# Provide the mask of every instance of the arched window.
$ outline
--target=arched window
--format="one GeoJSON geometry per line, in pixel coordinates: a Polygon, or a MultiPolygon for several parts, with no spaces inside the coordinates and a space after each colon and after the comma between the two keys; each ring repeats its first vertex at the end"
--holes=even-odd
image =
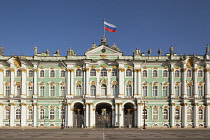
{"type": "Polygon", "coordinates": [[[55,118],[55,114],[54,109],[50,109],[50,120],[54,120],[55,118]]]}
{"type": "Polygon", "coordinates": [[[153,109],[153,119],[157,120],[158,118],[158,109],[153,109]]]}
{"type": "Polygon", "coordinates": [[[44,118],[44,109],[41,109],[40,112],[40,119],[43,120],[44,118]]]}
{"type": "Polygon", "coordinates": [[[21,119],[21,110],[20,109],[16,109],[16,119],[21,119]]]}
{"type": "Polygon", "coordinates": [[[95,85],[91,85],[90,90],[90,95],[92,96],[96,96],[96,86],[95,85]]]}
{"type": "Polygon", "coordinates": [[[127,85],[126,88],[126,96],[132,96],[132,86],[131,85],[127,85]]]}
{"type": "Polygon", "coordinates": [[[192,75],[191,70],[187,70],[187,77],[192,77],[192,75]]]}
{"type": "Polygon", "coordinates": [[[33,119],[33,111],[34,110],[30,109],[28,111],[28,119],[31,119],[29,120],[33,119]]]}
{"type": "Polygon", "coordinates": [[[90,76],[96,76],[96,70],[95,69],[91,69],[90,72],[90,76]]]}
{"type": "Polygon", "coordinates": [[[203,120],[203,111],[204,110],[200,109],[198,111],[198,119],[203,120]]]}
{"type": "Polygon", "coordinates": [[[180,73],[179,70],[176,70],[175,73],[175,77],[178,77],[176,78],[180,77],[180,73]]]}
{"type": "Polygon", "coordinates": [[[126,76],[132,76],[132,70],[131,69],[127,69],[126,72],[126,76]]]}
{"type": "Polygon", "coordinates": [[[10,111],[11,110],[7,109],[5,111],[5,119],[9,120],[10,118],[10,111]]]}
{"type": "Polygon", "coordinates": [[[10,70],[6,70],[6,75],[4,76],[9,77],[11,76],[11,74],[10,70]]]}
{"type": "Polygon", "coordinates": [[[187,111],[187,119],[190,120],[192,119],[192,111],[193,110],[189,109],[187,111]]]}
{"type": "Polygon", "coordinates": [[[163,76],[164,78],[168,77],[168,73],[167,70],[164,70],[163,72],[163,76]]]}
{"type": "Polygon", "coordinates": [[[106,96],[107,94],[107,86],[104,84],[102,84],[101,87],[101,94],[102,96],[106,96]]]}
{"type": "Polygon", "coordinates": [[[147,70],[143,70],[143,77],[146,78],[147,76],[147,70]]]}
{"type": "Polygon", "coordinates": [[[107,70],[105,68],[101,70],[101,76],[107,76],[107,70]]]}
{"type": "Polygon", "coordinates": [[[118,92],[117,85],[112,85],[112,95],[116,97],[118,94],[118,92]]]}
{"type": "Polygon", "coordinates": [[[157,72],[157,70],[153,70],[153,77],[156,77],[154,78],[158,77],[157,72]]]}
{"type": "Polygon", "coordinates": [[[168,120],[168,111],[169,110],[165,109],[163,111],[163,118],[164,120],[168,120]]]}
{"type": "Polygon", "coordinates": [[[143,109],[143,114],[142,118],[145,119],[147,119],[147,109],[143,109]]]}
{"type": "Polygon", "coordinates": [[[117,70],[116,69],[112,69],[112,76],[117,76],[117,70]]]}
{"type": "Polygon", "coordinates": [[[202,70],[198,70],[198,77],[203,77],[203,73],[202,70]]]}
{"type": "Polygon", "coordinates": [[[76,96],[82,96],[82,86],[81,85],[77,85],[76,88],[76,96]]]}
{"type": "Polygon", "coordinates": [[[30,70],[29,73],[29,77],[33,77],[34,75],[34,74],[33,70],[30,70]]]}
{"type": "Polygon", "coordinates": [[[50,71],[50,75],[51,79],[53,77],[55,77],[55,71],[53,70],[50,71]]]}
{"type": "Polygon", "coordinates": [[[82,70],[81,69],[77,69],[76,72],[76,76],[82,76],[82,70]]]}
{"type": "Polygon", "coordinates": [[[16,77],[17,75],[17,77],[21,77],[22,73],[20,69],[18,70],[17,71],[16,77]]]}
{"type": "Polygon", "coordinates": [[[192,95],[192,87],[193,86],[189,85],[187,87],[187,96],[191,97],[192,95]]]}
{"type": "Polygon", "coordinates": [[[40,77],[43,78],[44,76],[44,70],[41,70],[40,73],[40,77]]]}
{"type": "Polygon", "coordinates": [[[180,119],[180,113],[179,109],[176,109],[175,112],[175,119],[180,119]]]}
{"type": "Polygon", "coordinates": [[[63,69],[61,72],[61,76],[62,78],[65,77],[65,71],[63,69]]]}

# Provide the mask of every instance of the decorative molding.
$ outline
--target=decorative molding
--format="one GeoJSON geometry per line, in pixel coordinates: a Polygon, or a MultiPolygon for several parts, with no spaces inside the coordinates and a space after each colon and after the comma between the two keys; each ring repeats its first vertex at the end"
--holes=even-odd
{"type": "Polygon", "coordinates": [[[24,103],[20,103],[20,106],[26,106],[26,104],[24,103]]]}
{"type": "Polygon", "coordinates": [[[106,58],[108,56],[106,55],[100,55],[101,58],[106,58]]]}
{"type": "Polygon", "coordinates": [[[101,65],[102,68],[106,68],[106,65],[102,64],[104,65],[101,65]]]}
{"type": "Polygon", "coordinates": [[[14,106],[14,103],[9,103],[10,106],[14,106]]]}
{"type": "Polygon", "coordinates": [[[124,69],[122,68],[118,68],[119,73],[120,72],[124,72],[124,69]]]}
{"type": "Polygon", "coordinates": [[[76,66],[77,69],[80,69],[82,67],[80,66],[76,66]]]}
{"type": "Polygon", "coordinates": [[[112,66],[113,69],[116,69],[118,67],[116,66],[112,66]]]}

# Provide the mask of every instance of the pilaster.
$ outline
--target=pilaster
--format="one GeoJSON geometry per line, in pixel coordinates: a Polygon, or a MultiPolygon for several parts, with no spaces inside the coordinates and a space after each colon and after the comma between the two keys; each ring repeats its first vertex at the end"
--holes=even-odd
{"type": "Polygon", "coordinates": [[[108,80],[107,85],[107,96],[113,96],[111,93],[111,80],[110,82],[111,78],[111,69],[108,69],[107,74],[107,82],[108,80]]]}
{"type": "Polygon", "coordinates": [[[119,112],[120,116],[119,121],[119,127],[122,128],[124,127],[124,109],[121,102],[120,104],[119,102],[119,112]]]}
{"type": "Polygon", "coordinates": [[[3,73],[3,69],[1,63],[0,65],[0,78],[1,76],[0,81],[0,98],[3,98],[4,92],[4,91],[3,88],[4,90],[3,85],[4,87],[3,82],[3,77],[4,77],[3,73]]]}
{"type": "Polygon", "coordinates": [[[3,103],[0,103],[0,111],[1,113],[2,112],[1,114],[0,112],[0,128],[2,125],[3,127],[3,103]]]}
{"type": "Polygon", "coordinates": [[[10,68],[11,74],[10,86],[11,88],[10,97],[13,98],[14,96],[14,92],[15,94],[14,90],[15,92],[14,81],[14,68],[10,68]]]}
{"type": "Polygon", "coordinates": [[[119,125],[119,115],[120,117],[119,110],[119,103],[115,103],[115,125],[113,126],[118,127],[119,125]]]}
{"type": "Polygon", "coordinates": [[[210,79],[209,75],[210,71],[209,66],[209,64],[206,64],[205,75],[205,98],[210,98],[210,91],[209,93],[210,87],[210,80],[209,77],[210,79]]]}
{"type": "Polygon", "coordinates": [[[90,113],[89,108],[89,103],[84,104],[86,105],[86,117],[85,115],[86,121],[84,122],[86,122],[85,126],[88,127],[90,126],[89,119],[89,111],[90,113]]]}
{"type": "Polygon", "coordinates": [[[170,110],[170,126],[173,127],[175,126],[174,123],[175,118],[174,120],[175,117],[175,103],[171,103],[170,110]]]}
{"type": "Polygon", "coordinates": [[[205,115],[205,120],[206,124],[205,122],[206,126],[206,127],[210,127],[210,118],[209,120],[210,116],[210,103],[206,103],[205,112],[206,112],[205,115]]]}
{"type": "Polygon", "coordinates": [[[142,105],[144,104],[141,103],[137,103],[137,127],[140,128],[143,126],[143,121],[142,123],[143,117],[142,119],[143,109],[142,105]]]}
{"type": "Polygon", "coordinates": [[[194,123],[194,127],[198,127],[199,126],[198,123],[198,103],[194,103],[194,107],[193,110],[194,114],[193,117],[194,115],[193,119],[194,123]]]}
{"type": "Polygon", "coordinates": [[[21,127],[26,126],[26,104],[24,103],[20,103],[21,107],[21,127]]]}
{"type": "Polygon", "coordinates": [[[15,118],[14,113],[14,103],[10,103],[9,106],[10,104],[10,127],[13,126],[14,126],[14,116],[15,118]]]}
{"type": "Polygon", "coordinates": [[[198,89],[197,78],[198,77],[197,72],[197,67],[196,69],[197,65],[198,64],[194,64],[193,75],[193,83],[194,89],[193,87],[194,93],[194,97],[197,98],[198,98],[198,92],[197,94],[198,89]]]}
{"type": "Polygon", "coordinates": [[[34,67],[33,71],[34,69],[34,91],[33,98],[37,98],[38,93],[37,90],[38,86],[37,83],[38,85],[37,79],[37,75],[38,77],[37,72],[37,67],[34,67]]]}
{"type": "Polygon", "coordinates": [[[186,116],[187,112],[187,103],[183,103],[182,106],[182,114],[181,112],[182,120],[182,126],[183,128],[187,126],[186,122],[187,124],[187,114],[186,116]]]}
{"type": "Polygon", "coordinates": [[[33,103],[33,126],[36,127],[37,125],[37,103],[33,103]]]}
{"type": "Polygon", "coordinates": [[[170,92],[171,98],[174,98],[175,97],[174,92],[174,68],[173,67],[175,66],[171,64],[170,75],[170,85],[169,83],[170,87],[170,92]]]}
{"type": "Polygon", "coordinates": [[[125,88],[124,85],[125,74],[124,70],[125,72],[124,67],[122,67],[123,66],[125,65],[122,65],[121,68],[118,68],[119,74],[119,96],[120,98],[124,98],[125,93],[124,95],[125,88]]]}
{"type": "Polygon", "coordinates": [[[186,72],[187,68],[185,67],[185,63],[182,69],[182,97],[185,98],[187,97],[186,84],[186,79],[187,73],[186,72]]]}

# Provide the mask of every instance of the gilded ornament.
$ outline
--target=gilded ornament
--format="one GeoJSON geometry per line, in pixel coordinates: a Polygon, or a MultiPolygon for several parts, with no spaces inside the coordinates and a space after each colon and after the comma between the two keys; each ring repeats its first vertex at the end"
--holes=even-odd
{"type": "Polygon", "coordinates": [[[116,69],[118,67],[116,66],[112,66],[113,69],[116,69]]]}
{"type": "Polygon", "coordinates": [[[126,81],[128,82],[125,84],[130,85],[133,83],[131,81],[126,81]]]}
{"type": "Polygon", "coordinates": [[[210,103],[206,103],[206,106],[210,106],[210,103]]]}
{"type": "Polygon", "coordinates": [[[14,106],[14,103],[9,103],[10,106],[14,106]]]}
{"type": "Polygon", "coordinates": [[[107,69],[108,72],[111,72],[111,69],[107,69]]]}
{"type": "Polygon", "coordinates": [[[32,106],[28,106],[28,109],[32,109],[33,107],[32,106]]]}
{"type": "Polygon", "coordinates": [[[101,58],[106,58],[108,56],[106,55],[100,55],[101,58]]]}
{"type": "Polygon", "coordinates": [[[193,59],[191,58],[190,57],[186,63],[187,67],[192,67],[193,63],[193,59]]]}
{"type": "Polygon", "coordinates": [[[61,69],[66,69],[63,67],[63,66],[59,68],[61,69]]]}
{"type": "Polygon", "coordinates": [[[5,106],[5,109],[10,109],[10,107],[9,106],[5,106]]]}
{"type": "Polygon", "coordinates": [[[137,105],[142,106],[144,104],[142,103],[137,103],[137,105]]]}
{"type": "Polygon", "coordinates": [[[20,67],[21,63],[20,63],[19,59],[15,58],[17,59],[14,59],[14,64],[16,67],[20,67]]]}
{"type": "Polygon", "coordinates": [[[112,84],[112,85],[116,85],[117,83],[117,81],[113,81],[112,84]]]}
{"type": "Polygon", "coordinates": [[[131,66],[127,66],[127,69],[131,69],[133,67],[131,66]]]}
{"type": "Polygon", "coordinates": [[[198,103],[194,103],[194,106],[198,106],[198,103]]]}
{"type": "Polygon", "coordinates": [[[92,82],[89,84],[94,85],[96,84],[95,81],[90,81],[92,82]]]}
{"type": "Polygon", "coordinates": [[[176,106],[175,109],[180,109],[180,106],[176,106]]]}
{"type": "Polygon", "coordinates": [[[187,103],[183,103],[182,106],[187,106],[187,103]]]}
{"type": "Polygon", "coordinates": [[[197,72],[198,69],[197,68],[193,68],[193,72],[197,72]]]}
{"type": "Polygon", "coordinates": [[[152,68],[155,69],[159,69],[156,67],[152,68]]]}
{"type": "Polygon", "coordinates": [[[24,103],[20,103],[20,106],[26,106],[26,104],[24,103]]]}
{"type": "Polygon", "coordinates": [[[40,106],[40,108],[44,108],[44,106],[40,106]]]}
{"type": "Polygon", "coordinates": [[[202,106],[200,106],[197,108],[203,110],[205,108],[202,106]]]}
{"type": "Polygon", "coordinates": [[[0,72],[3,72],[3,69],[0,69],[0,72]]]}
{"type": "Polygon", "coordinates": [[[100,72],[100,69],[96,69],[97,72],[100,72]]]}
{"type": "Polygon", "coordinates": [[[14,69],[12,68],[9,69],[11,70],[9,71],[14,72],[14,69]]]}
{"type": "Polygon", "coordinates": [[[106,68],[106,65],[102,64],[104,65],[101,65],[102,68],[106,68]]]}
{"type": "Polygon", "coordinates": [[[158,109],[158,106],[155,105],[153,108],[154,109],[158,109]]]}
{"type": "Polygon", "coordinates": [[[174,68],[171,68],[171,72],[174,72],[174,68]]]}
{"type": "Polygon", "coordinates": [[[50,67],[50,69],[54,69],[54,67],[50,67]]]}
{"type": "Polygon", "coordinates": [[[167,109],[168,109],[168,106],[165,106],[162,108],[167,109]]]}
{"type": "Polygon", "coordinates": [[[50,109],[55,109],[55,107],[54,106],[50,106],[50,109]]]}
{"type": "Polygon", "coordinates": [[[80,69],[82,67],[80,66],[76,66],[77,69],[80,69]]]}
{"type": "Polygon", "coordinates": [[[97,67],[93,65],[89,67],[91,67],[91,69],[95,69],[97,67]]]}
{"type": "Polygon", "coordinates": [[[168,69],[167,65],[166,67],[165,65],[164,69],[168,69]]]}
{"type": "Polygon", "coordinates": [[[3,106],[3,103],[0,103],[0,106],[3,106]]]}

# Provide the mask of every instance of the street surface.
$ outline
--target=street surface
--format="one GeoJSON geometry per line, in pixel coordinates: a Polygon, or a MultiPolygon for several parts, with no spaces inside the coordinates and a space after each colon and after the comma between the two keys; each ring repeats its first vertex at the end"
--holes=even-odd
{"type": "Polygon", "coordinates": [[[195,129],[187,130],[183,129],[173,130],[168,129],[166,130],[153,130],[149,129],[145,130],[137,129],[0,129],[0,140],[54,140],[60,139],[65,140],[155,140],[153,139],[162,140],[169,140],[167,139],[174,140],[210,140],[210,130],[208,129],[201,129],[203,130],[195,129]]]}

